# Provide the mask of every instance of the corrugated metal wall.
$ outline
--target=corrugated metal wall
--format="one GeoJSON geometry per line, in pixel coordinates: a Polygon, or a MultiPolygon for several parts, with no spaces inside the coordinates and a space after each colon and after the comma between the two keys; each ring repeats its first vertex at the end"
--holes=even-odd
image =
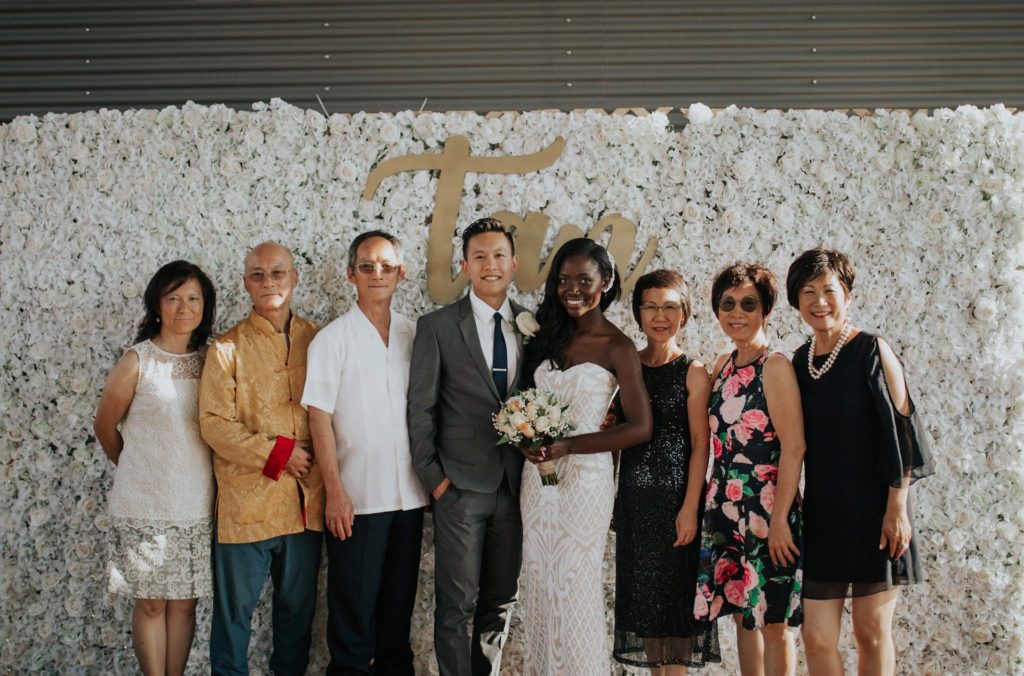
{"type": "Polygon", "coordinates": [[[191,100],[248,108],[253,101],[281,97],[297,105],[318,108],[318,94],[330,112],[391,111],[422,107],[431,110],[508,110],[684,106],[694,101],[719,106],[854,108],[895,107],[920,108],[1002,102],[1017,108],[1024,104],[1024,1],[869,0],[808,2],[644,0],[529,0],[494,2],[476,0],[364,1],[273,0],[170,2],[97,0],[71,3],[8,1],[0,3],[0,120],[19,114],[115,107],[159,107],[191,100]]]}

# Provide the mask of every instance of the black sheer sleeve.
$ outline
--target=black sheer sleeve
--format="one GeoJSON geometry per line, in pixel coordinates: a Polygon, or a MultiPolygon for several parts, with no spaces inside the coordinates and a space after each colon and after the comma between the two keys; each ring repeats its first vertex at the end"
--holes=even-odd
{"type": "Polygon", "coordinates": [[[886,380],[878,347],[877,336],[868,356],[868,383],[879,419],[879,433],[881,446],[879,450],[877,472],[880,480],[893,487],[901,487],[908,477],[911,483],[934,473],[934,465],[931,453],[931,440],[918,415],[908,390],[908,398],[910,406],[910,416],[904,416],[897,411],[893,403],[886,380]]]}

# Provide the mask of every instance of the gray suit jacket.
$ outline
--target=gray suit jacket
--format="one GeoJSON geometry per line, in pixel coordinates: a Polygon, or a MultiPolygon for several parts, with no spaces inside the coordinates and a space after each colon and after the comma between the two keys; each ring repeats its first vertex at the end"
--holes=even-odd
{"type": "MultiPolygon", "coordinates": [[[[408,425],[414,469],[427,491],[431,492],[446,476],[458,488],[481,492],[495,492],[505,475],[513,495],[518,495],[524,459],[518,449],[509,445],[497,445],[499,436],[493,426],[492,417],[502,404],[482,351],[468,294],[461,299],[419,318],[412,353],[408,397],[408,425]]],[[[509,393],[515,388],[519,380],[523,362],[522,337],[517,333],[519,353],[518,368],[510,382],[509,393]]],[[[512,311],[517,315],[525,309],[513,302],[512,311]]]]}

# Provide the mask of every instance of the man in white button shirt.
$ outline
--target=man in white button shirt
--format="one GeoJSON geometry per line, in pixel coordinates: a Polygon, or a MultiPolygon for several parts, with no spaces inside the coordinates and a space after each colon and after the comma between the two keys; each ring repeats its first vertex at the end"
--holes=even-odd
{"type": "Polygon", "coordinates": [[[325,327],[309,346],[303,405],[308,409],[311,437],[326,490],[325,535],[328,557],[328,647],[332,657],[327,674],[415,674],[409,634],[417,584],[426,493],[413,471],[406,421],[406,396],[415,323],[391,309],[391,300],[399,281],[404,277],[399,239],[377,229],[357,236],[349,248],[348,279],[357,287],[357,305],[325,327]]]}

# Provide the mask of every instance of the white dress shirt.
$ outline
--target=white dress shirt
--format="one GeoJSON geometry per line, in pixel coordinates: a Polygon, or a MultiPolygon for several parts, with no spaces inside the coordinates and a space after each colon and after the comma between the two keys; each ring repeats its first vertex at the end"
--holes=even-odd
{"type": "Polygon", "coordinates": [[[493,368],[493,360],[494,312],[500,312],[502,316],[502,332],[505,338],[507,354],[507,385],[511,388],[516,372],[519,357],[516,337],[513,327],[514,316],[509,299],[506,297],[500,309],[496,310],[476,295],[475,291],[471,289],[469,295],[472,309],[481,346],[488,368],[493,368]]]}
{"type": "Polygon", "coordinates": [[[388,346],[384,345],[376,328],[356,305],[351,310],[324,327],[309,345],[305,387],[301,403],[306,408],[312,406],[331,414],[341,481],[358,515],[414,509],[427,505],[426,493],[413,471],[406,420],[406,399],[415,323],[392,310],[388,346]]]}

